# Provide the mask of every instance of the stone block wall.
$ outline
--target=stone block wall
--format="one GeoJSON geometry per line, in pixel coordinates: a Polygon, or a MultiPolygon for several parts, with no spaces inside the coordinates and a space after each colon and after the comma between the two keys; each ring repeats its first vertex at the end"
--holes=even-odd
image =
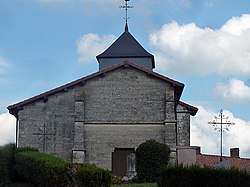
{"type": "MultiPolygon", "coordinates": [[[[99,166],[111,169],[111,156],[114,148],[135,148],[141,143],[150,139],[154,139],[160,142],[168,144],[171,148],[175,149],[176,143],[176,125],[174,99],[174,89],[169,83],[131,67],[121,67],[102,75],[88,80],[84,84],[75,86],[71,88],[57,93],[48,97],[45,101],[39,100],[24,106],[23,110],[19,111],[19,146],[24,147],[28,146],[32,147],[36,147],[43,151],[59,156],[67,160],[83,161],[97,164],[99,166]],[[51,135],[37,135],[43,133],[45,126],[45,133],[51,135]],[[79,155],[85,158],[77,158],[79,155]],[[43,139],[45,136],[45,147],[43,139]]],[[[184,127],[183,131],[187,129],[185,120],[188,120],[187,116],[181,113],[178,118],[181,123],[178,122],[180,127],[184,127]]],[[[178,141],[190,142],[184,138],[189,138],[188,134],[184,133],[185,135],[178,134],[178,141]]]]}
{"type": "Polygon", "coordinates": [[[159,142],[164,143],[164,124],[142,124],[138,125],[114,124],[115,125],[105,124],[100,125],[98,124],[85,124],[85,147],[86,151],[85,160],[87,162],[93,163],[97,165],[108,169],[112,169],[112,152],[117,148],[136,148],[142,143],[150,139],[154,139],[159,142]]]}
{"type": "Polygon", "coordinates": [[[47,102],[40,100],[30,104],[24,106],[23,110],[19,111],[19,138],[18,143],[19,147],[31,147],[40,148],[38,150],[57,155],[71,161],[71,152],[73,144],[73,140],[75,116],[75,107],[74,102],[75,92],[73,89],[69,89],[69,90],[62,92],[56,94],[49,97],[47,102]],[[41,135],[45,133],[49,135],[41,135]]]}
{"type": "Polygon", "coordinates": [[[85,122],[88,123],[128,123],[162,123],[165,119],[166,116],[165,111],[166,110],[165,106],[166,90],[173,93],[173,89],[170,85],[163,81],[154,77],[149,76],[144,72],[139,71],[133,68],[127,68],[120,68],[106,74],[102,77],[100,76],[86,82],[84,86],[85,94],[85,122]]]}
{"type": "Polygon", "coordinates": [[[180,146],[190,146],[190,114],[186,108],[184,106],[178,105],[177,108],[177,145],[180,146]]]}

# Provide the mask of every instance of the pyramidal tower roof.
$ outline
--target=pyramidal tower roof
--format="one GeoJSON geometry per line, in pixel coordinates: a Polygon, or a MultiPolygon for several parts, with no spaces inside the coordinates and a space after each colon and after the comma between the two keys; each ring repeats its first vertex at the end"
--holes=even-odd
{"type": "Polygon", "coordinates": [[[151,64],[149,65],[152,69],[156,67],[155,66],[154,56],[145,50],[135,38],[131,35],[129,31],[127,22],[126,21],[125,28],[125,29],[122,35],[112,44],[102,53],[97,56],[96,57],[100,65],[101,62],[102,64],[101,59],[102,59],[123,58],[128,60],[141,58],[141,60],[146,58],[147,59],[151,59],[149,60],[151,64]]]}

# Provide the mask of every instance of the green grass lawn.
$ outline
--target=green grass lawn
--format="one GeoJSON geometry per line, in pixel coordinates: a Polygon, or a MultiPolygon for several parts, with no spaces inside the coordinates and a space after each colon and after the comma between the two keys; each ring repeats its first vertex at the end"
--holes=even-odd
{"type": "Polygon", "coordinates": [[[110,187],[157,187],[157,184],[155,183],[145,183],[141,184],[131,184],[117,185],[113,185],[110,187]]]}

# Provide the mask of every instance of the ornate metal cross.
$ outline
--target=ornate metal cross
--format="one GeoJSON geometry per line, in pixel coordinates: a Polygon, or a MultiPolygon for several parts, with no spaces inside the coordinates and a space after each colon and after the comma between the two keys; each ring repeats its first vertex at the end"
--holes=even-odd
{"type": "Polygon", "coordinates": [[[129,20],[128,14],[128,10],[129,8],[133,8],[133,6],[129,6],[128,3],[128,1],[131,1],[129,0],[125,0],[125,5],[120,6],[120,8],[121,8],[125,9],[126,15],[125,19],[127,24],[128,18],[129,20]]]}
{"type": "Polygon", "coordinates": [[[52,128],[46,129],[46,126],[44,122],[43,128],[39,128],[38,126],[38,132],[32,134],[35,135],[40,136],[39,139],[40,141],[42,138],[43,144],[43,152],[45,152],[46,148],[46,140],[49,140],[49,136],[55,135],[57,133],[48,133],[52,130],[50,129],[52,128]]]}
{"type": "Polygon", "coordinates": [[[228,119],[230,118],[227,116],[223,115],[223,111],[221,108],[220,113],[218,116],[214,116],[215,119],[212,121],[207,123],[213,125],[215,127],[214,130],[218,130],[220,133],[221,137],[220,142],[221,146],[220,161],[222,161],[222,156],[223,152],[222,148],[223,144],[222,145],[223,139],[223,135],[222,137],[224,130],[230,131],[229,130],[228,126],[233,125],[236,123],[230,122],[228,119]],[[223,121],[224,119],[224,123],[223,121]]]}

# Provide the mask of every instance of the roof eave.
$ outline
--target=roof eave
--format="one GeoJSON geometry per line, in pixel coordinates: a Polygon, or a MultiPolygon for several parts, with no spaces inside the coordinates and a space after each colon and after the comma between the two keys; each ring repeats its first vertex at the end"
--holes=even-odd
{"type": "Polygon", "coordinates": [[[150,54],[149,56],[136,56],[138,55],[132,56],[131,55],[129,56],[120,55],[116,56],[102,56],[102,54],[101,54],[97,56],[96,57],[96,58],[99,64],[100,61],[98,60],[102,59],[106,59],[111,58],[111,59],[118,58],[129,58],[127,57],[134,58],[151,58],[152,66],[153,70],[155,67],[155,62],[154,55],[150,54]]]}
{"type": "Polygon", "coordinates": [[[125,64],[133,67],[140,70],[159,78],[167,82],[168,82],[174,86],[177,92],[178,101],[179,100],[184,87],[184,84],[164,76],[157,73],[153,71],[128,61],[124,61],[124,62],[112,66],[100,71],[94,73],[85,77],[81,78],[69,83],[51,90],[35,96],[25,100],[12,105],[10,105],[6,108],[9,110],[9,113],[17,117],[18,113],[18,111],[22,109],[22,107],[30,103],[34,102],[38,100],[41,100],[50,96],[54,94],[65,90],[80,84],[82,85],[86,81],[97,76],[101,75],[105,73],[113,70],[125,65],[125,64]]]}
{"type": "Polygon", "coordinates": [[[187,108],[188,112],[189,110],[190,115],[195,116],[197,114],[198,110],[198,108],[186,103],[182,101],[179,101],[179,104],[187,108]]]}

